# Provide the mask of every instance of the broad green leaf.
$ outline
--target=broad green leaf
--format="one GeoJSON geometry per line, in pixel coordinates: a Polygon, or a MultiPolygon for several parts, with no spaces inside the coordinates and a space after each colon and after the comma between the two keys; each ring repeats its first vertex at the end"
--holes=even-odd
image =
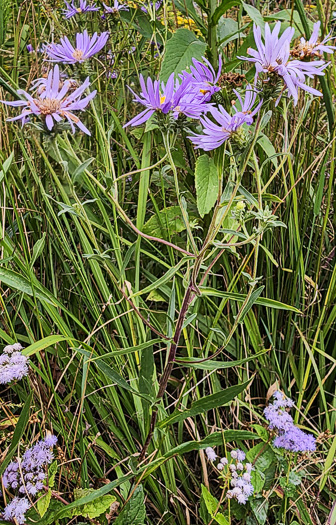
{"type": "Polygon", "coordinates": [[[175,75],[188,68],[192,63],[193,58],[201,60],[205,53],[206,47],[206,43],[196,38],[195,34],[187,29],[179,28],[167,42],[164,58],[162,65],[160,77],[162,81],[166,82],[171,74],[175,72],[175,75]]]}
{"type": "Polygon", "coordinates": [[[247,452],[246,456],[249,462],[253,462],[257,470],[261,471],[265,471],[275,460],[275,455],[273,451],[270,446],[264,443],[259,443],[247,452]]]}
{"type": "Polygon", "coordinates": [[[256,494],[260,493],[263,489],[265,482],[265,474],[262,472],[256,469],[254,469],[251,473],[251,482],[254,488],[254,493],[256,494]]]}
{"type": "Polygon", "coordinates": [[[253,512],[257,520],[259,525],[265,525],[267,518],[267,514],[269,505],[269,501],[265,498],[264,497],[254,498],[253,497],[249,499],[253,512]]]}
{"type": "Polygon", "coordinates": [[[212,23],[213,25],[217,25],[219,20],[224,14],[225,12],[233,7],[241,4],[241,0],[222,0],[221,4],[216,8],[212,17],[212,23]]]}
{"type": "Polygon", "coordinates": [[[178,233],[185,230],[185,225],[182,218],[181,211],[179,206],[173,206],[162,210],[157,214],[153,215],[144,225],[142,230],[145,234],[153,236],[162,238],[166,238],[175,233],[178,233]]]}
{"type": "Polygon", "coordinates": [[[12,438],[10,447],[5,457],[0,466],[0,476],[2,475],[14,454],[15,454],[18,444],[25,430],[29,420],[31,402],[32,400],[32,393],[30,393],[27,398],[23,407],[18,421],[15,427],[14,433],[12,438]]]}
{"type": "Polygon", "coordinates": [[[44,495],[37,500],[37,510],[41,517],[43,517],[47,511],[49,507],[51,499],[51,489],[49,488],[45,495],[44,495]]]}
{"type": "Polygon", "coordinates": [[[212,519],[217,523],[221,525],[229,525],[229,523],[226,519],[222,513],[218,512],[218,508],[220,508],[219,502],[209,491],[202,483],[201,487],[202,493],[202,497],[208,511],[212,519]]]}
{"type": "Polygon", "coordinates": [[[236,385],[202,398],[196,401],[192,404],[191,408],[183,411],[176,410],[168,417],[159,423],[158,427],[162,428],[184,420],[189,417],[193,417],[224,405],[230,402],[250,384],[251,380],[244,383],[236,385]]]}
{"type": "MultiPolygon", "coordinates": [[[[232,292],[220,291],[212,288],[206,287],[200,287],[201,295],[208,296],[215,296],[225,298],[239,302],[243,302],[246,298],[246,295],[232,292]]],[[[256,300],[255,304],[264,306],[276,309],[292,311],[296,313],[301,313],[298,309],[294,307],[280,302],[272,299],[264,298],[260,297],[256,300]]]]}
{"type": "Polygon", "coordinates": [[[243,323],[245,317],[254,304],[255,304],[265,287],[264,286],[260,286],[260,287],[254,290],[248,300],[242,311],[239,316],[239,323],[243,323]]]}
{"type": "Polygon", "coordinates": [[[262,133],[261,133],[259,138],[257,142],[259,144],[266,154],[268,158],[273,164],[276,168],[278,165],[277,158],[277,154],[275,149],[273,145],[268,137],[262,133]]]}
{"type": "Polygon", "coordinates": [[[30,268],[32,268],[36,260],[41,254],[43,251],[45,245],[46,233],[44,232],[41,239],[38,240],[35,244],[33,248],[33,252],[32,257],[30,263],[30,268]]]}
{"type": "Polygon", "coordinates": [[[114,523],[116,525],[144,525],[146,521],[146,510],[144,500],[144,494],[142,485],[138,485],[135,490],[133,494],[129,501],[126,504],[117,518],[114,523]]]}
{"type": "Polygon", "coordinates": [[[218,195],[218,176],[217,169],[212,158],[205,154],[197,159],[195,170],[195,178],[197,201],[197,208],[202,218],[211,210],[215,203],[218,195]]]}
{"type": "Polygon", "coordinates": [[[263,29],[265,25],[265,23],[261,14],[259,10],[252,6],[244,2],[242,2],[242,4],[244,8],[248,15],[254,23],[255,24],[263,29]]]}

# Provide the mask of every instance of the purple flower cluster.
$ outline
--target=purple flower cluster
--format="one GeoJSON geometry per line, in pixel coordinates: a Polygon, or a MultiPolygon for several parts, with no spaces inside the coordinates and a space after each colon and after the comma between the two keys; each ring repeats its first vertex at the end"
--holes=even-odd
{"type": "MultiPolygon", "coordinates": [[[[254,63],[256,70],[256,78],[263,74],[263,81],[268,82],[273,78],[277,77],[282,79],[285,84],[277,101],[277,104],[281,97],[282,92],[287,88],[289,95],[293,97],[295,106],[298,101],[298,90],[300,88],[316,96],[322,96],[321,92],[306,84],[308,78],[324,75],[324,70],[328,65],[322,60],[305,61],[294,59],[290,48],[295,29],[291,27],[287,28],[279,38],[281,23],[279,20],[272,31],[267,23],[265,25],[265,33],[264,42],[261,36],[261,27],[254,25],[253,29],[254,37],[257,49],[248,48],[248,52],[251,57],[237,57],[242,60],[254,63]]],[[[317,43],[317,35],[319,27],[315,25],[313,34],[308,43],[301,41],[303,56],[313,58],[317,55],[316,51],[320,51],[324,48],[328,47],[328,52],[331,52],[332,46],[325,46],[327,40],[326,39],[320,44],[317,43]],[[304,49],[310,49],[308,53],[304,53],[304,49]]]]}
{"type": "MultiPolygon", "coordinates": [[[[254,488],[251,482],[251,474],[253,467],[251,463],[244,463],[246,456],[242,450],[238,449],[231,451],[231,459],[230,464],[226,457],[220,458],[217,468],[221,473],[221,477],[230,477],[230,484],[232,488],[227,493],[227,497],[230,499],[236,499],[239,504],[246,504],[249,497],[254,493],[254,488]]],[[[218,456],[212,447],[208,447],[204,450],[210,462],[215,461],[218,456]]]]}
{"type": "Polygon", "coordinates": [[[74,1],[75,0],[73,0],[70,5],[67,1],[65,1],[66,9],[63,10],[63,15],[68,19],[76,15],[92,11],[99,11],[100,9],[101,8],[97,7],[95,3],[91,5],[86,2],[88,1],[84,0],[80,0],[79,2],[79,6],[77,7],[74,1]]]}
{"type": "Polygon", "coordinates": [[[11,462],[8,466],[3,475],[3,483],[5,488],[11,488],[18,491],[20,495],[23,494],[35,496],[43,487],[43,482],[46,476],[44,471],[46,465],[51,463],[54,457],[51,449],[57,444],[57,437],[53,435],[49,435],[45,439],[38,442],[32,447],[25,452],[22,458],[11,462]]]}
{"type": "Polygon", "coordinates": [[[231,457],[234,461],[229,465],[229,469],[231,473],[231,477],[230,484],[232,488],[227,492],[227,497],[230,499],[235,499],[240,504],[246,504],[248,498],[254,493],[254,488],[251,482],[251,474],[253,467],[251,463],[242,463],[245,459],[245,453],[239,449],[231,452],[231,457]]]}
{"type": "Polygon", "coordinates": [[[101,50],[106,44],[109,36],[109,32],[103,32],[100,36],[95,32],[91,38],[86,30],[83,31],[85,32],[76,34],[76,48],[72,45],[67,37],[62,38],[60,44],[49,44],[46,49],[46,52],[51,62],[60,62],[69,64],[73,64],[78,62],[81,63],[90,58],[101,50]]]}
{"type": "Polygon", "coordinates": [[[22,498],[16,497],[4,508],[3,516],[4,520],[8,521],[12,521],[16,520],[19,525],[26,523],[25,514],[30,507],[30,504],[27,498],[22,498]]]}
{"type": "Polygon", "coordinates": [[[239,110],[236,104],[232,105],[234,114],[230,115],[220,104],[218,108],[209,106],[208,110],[213,118],[213,120],[206,116],[201,116],[200,121],[203,128],[202,134],[198,134],[194,133],[188,137],[196,148],[201,148],[205,151],[209,151],[217,148],[222,145],[225,141],[229,139],[235,135],[239,135],[241,128],[244,124],[249,125],[253,124],[253,117],[259,110],[262,104],[262,100],[255,106],[257,91],[248,84],[245,94],[244,101],[238,92],[234,90],[240,106],[239,110]]]}
{"type": "Polygon", "coordinates": [[[281,448],[293,452],[313,452],[316,448],[315,439],[313,435],[304,432],[294,425],[293,419],[286,409],[294,406],[294,402],[282,393],[278,391],[273,395],[274,399],[273,403],[264,409],[265,418],[269,421],[269,427],[273,430],[275,430],[279,433],[273,442],[274,447],[281,448]]]}
{"type": "Polygon", "coordinates": [[[5,104],[16,107],[23,107],[22,113],[15,117],[8,119],[8,121],[21,120],[23,126],[29,119],[33,115],[43,117],[48,130],[52,130],[55,122],[61,122],[64,118],[69,123],[73,132],[75,132],[75,125],[86,134],[90,135],[90,132],[75,114],[72,111],[81,111],[85,109],[88,104],[96,94],[95,90],[83,98],[81,98],[86,89],[91,85],[88,77],[81,86],[69,93],[73,83],[69,80],[61,81],[59,68],[57,64],[54,69],[49,72],[47,79],[41,78],[36,81],[35,86],[39,86],[35,97],[21,89],[17,90],[18,95],[23,95],[26,100],[20,100],[11,102],[1,101],[5,104]]]}
{"type": "MultiPolygon", "coordinates": [[[[32,496],[36,496],[37,493],[43,489],[43,482],[46,478],[45,467],[52,462],[54,457],[51,449],[57,444],[57,437],[53,435],[48,435],[26,451],[22,457],[16,461],[12,461],[8,466],[3,475],[2,481],[5,488],[7,489],[11,488],[21,494],[32,496]]],[[[30,503],[26,497],[16,497],[5,507],[3,515],[4,519],[9,520],[16,519],[19,524],[25,523],[24,514],[30,507],[30,503]]]]}
{"type": "Polygon", "coordinates": [[[220,75],[221,69],[221,59],[218,73],[216,74],[210,63],[203,57],[203,63],[193,59],[193,65],[190,69],[190,72],[184,71],[179,75],[179,79],[175,79],[174,73],[171,74],[166,84],[157,80],[152,81],[150,77],[145,81],[142,75],[140,75],[140,81],[141,91],[139,96],[130,88],[129,88],[134,96],[134,100],[147,108],[125,125],[136,126],[145,123],[156,111],[165,114],[171,113],[175,120],[182,114],[191,118],[198,118],[213,106],[208,103],[212,95],[219,89],[216,85],[220,75]]]}
{"type": "Polygon", "coordinates": [[[3,350],[3,352],[0,356],[0,384],[6,384],[14,380],[19,380],[28,375],[28,357],[24,356],[20,351],[23,348],[20,343],[16,343],[12,345],[7,345],[3,350]]]}

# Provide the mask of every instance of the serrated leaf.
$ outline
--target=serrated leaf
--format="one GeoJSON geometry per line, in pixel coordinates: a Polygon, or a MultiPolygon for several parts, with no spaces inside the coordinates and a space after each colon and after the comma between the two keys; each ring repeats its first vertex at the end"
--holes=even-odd
{"type": "Polygon", "coordinates": [[[143,231],[145,234],[154,236],[162,238],[166,238],[170,235],[172,235],[175,233],[179,233],[185,230],[185,225],[181,213],[180,206],[172,206],[162,210],[158,213],[154,215],[145,223],[143,227],[143,231]]]}
{"type": "Polygon", "coordinates": [[[229,523],[226,519],[223,514],[218,512],[219,502],[209,491],[202,483],[201,487],[202,491],[202,497],[208,511],[212,519],[217,523],[221,525],[229,525],[229,523]]]}
{"type": "Polygon", "coordinates": [[[48,509],[50,504],[51,496],[51,489],[49,488],[45,495],[38,499],[37,502],[37,508],[39,515],[40,513],[41,518],[44,516],[48,509]]]}
{"type": "Polygon", "coordinates": [[[197,207],[201,217],[207,214],[211,210],[215,203],[218,195],[218,176],[217,169],[212,158],[205,154],[197,159],[195,171],[195,178],[197,201],[197,207]]]}
{"type": "MultiPolygon", "coordinates": [[[[95,518],[105,513],[116,500],[116,497],[108,494],[95,499],[94,501],[87,503],[82,506],[76,507],[71,510],[72,516],[82,516],[91,519],[95,518]]],[[[76,489],[74,492],[75,498],[78,499],[85,497],[94,492],[94,489],[76,489]]]]}
{"type": "Polygon", "coordinates": [[[251,498],[250,503],[254,514],[259,524],[260,525],[264,525],[266,522],[267,518],[267,514],[269,503],[267,499],[265,498],[251,498]]]}
{"type": "Polygon", "coordinates": [[[146,518],[146,511],[144,501],[144,494],[142,485],[139,485],[135,490],[131,498],[127,503],[115,521],[113,525],[144,525],[146,518]]]}
{"type": "Polygon", "coordinates": [[[162,81],[166,82],[172,73],[176,75],[187,68],[192,64],[192,58],[199,60],[201,60],[205,53],[206,47],[206,43],[196,38],[195,34],[187,29],[179,28],[167,42],[164,58],[162,65],[160,77],[162,81]]]}

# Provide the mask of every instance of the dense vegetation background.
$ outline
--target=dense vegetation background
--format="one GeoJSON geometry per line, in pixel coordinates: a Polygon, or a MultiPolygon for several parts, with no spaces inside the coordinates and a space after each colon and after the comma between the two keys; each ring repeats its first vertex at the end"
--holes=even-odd
{"type": "MultiPolygon", "coordinates": [[[[294,25],[297,38],[311,33],[313,23],[320,19],[324,34],[335,30],[334,2],[268,1],[226,2],[185,1],[165,2],[156,10],[133,2],[116,16],[103,18],[94,12],[65,20],[60,2],[0,0],[0,99],[13,100],[19,87],[25,89],[49,67],[42,52],[26,50],[29,43],[37,50],[41,44],[87,29],[90,34],[110,30],[109,42],[99,55],[81,65],[76,74],[83,80],[88,74],[98,94],[86,111],[85,122],[92,136],[64,131],[56,135],[6,121],[15,112],[5,105],[0,109],[1,255],[1,344],[21,343],[30,357],[29,377],[2,388],[0,402],[1,475],[7,464],[8,453],[16,454],[49,430],[58,437],[57,468],[51,501],[30,510],[26,523],[101,523],[136,524],[285,523],[315,524],[334,523],[333,505],[336,406],[335,387],[336,370],[335,159],[335,67],[333,55],[324,78],[315,85],[324,92],[322,98],[301,95],[297,107],[286,102],[271,110],[255,149],[261,171],[263,201],[285,226],[264,232],[257,262],[258,286],[264,287],[235,327],[235,320],[253,273],[254,244],[217,250],[217,259],[203,263],[203,292],[192,301],[185,320],[175,363],[162,401],[158,405],[158,422],[145,458],[139,463],[166,357],[167,342],[172,338],[193,262],[177,250],[136,234],[129,221],[148,236],[159,237],[185,250],[191,249],[177,198],[173,174],[161,134],[155,127],[122,128],[139,111],[127,86],[139,91],[139,74],[166,79],[178,60],[192,61],[194,45],[215,62],[218,49],[224,60],[222,74],[235,83],[222,85],[228,100],[245,72],[251,82],[254,73],[239,59],[253,43],[252,25],[281,20],[283,28],[294,25]],[[231,514],[219,522],[202,484],[220,501],[221,483],[204,453],[205,446],[214,446],[219,455],[235,446],[250,452],[251,462],[264,457],[260,490],[246,507],[231,506],[231,514]],[[277,388],[296,401],[295,422],[316,436],[318,447],[313,456],[297,456],[291,468],[298,477],[281,482],[285,468],[270,446],[263,409],[277,388]],[[222,349],[214,360],[192,363],[192,358],[204,359],[222,349]]],[[[186,202],[190,227],[197,244],[202,241],[212,213],[201,216],[197,208],[194,172],[198,154],[182,133],[170,150],[176,167],[180,194],[186,202]]],[[[254,207],[257,193],[253,162],[247,164],[237,201],[254,207]]],[[[238,223],[231,217],[223,238],[228,243],[238,223]]],[[[223,173],[228,179],[232,165],[223,173]]]]}

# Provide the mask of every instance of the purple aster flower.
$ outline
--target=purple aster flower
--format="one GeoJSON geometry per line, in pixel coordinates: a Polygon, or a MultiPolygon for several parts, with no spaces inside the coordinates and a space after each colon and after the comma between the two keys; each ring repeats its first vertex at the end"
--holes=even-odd
{"type": "Polygon", "coordinates": [[[282,433],[274,439],[273,445],[278,448],[283,448],[286,450],[293,452],[312,452],[316,450],[316,444],[314,436],[306,433],[294,425],[292,425],[290,429],[282,433]]]}
{"type": "MultiPolygon", "coordinates": [[[[290,61],[290,44],[296,29],[288,27],[279,38],[281,23],[279,20],[272,31],[267,23],[265,25],[265,38],[263,43],[261,36],[261,27],[254,25],[253,31],[257,50],[249,48],[248,51],[252,58],[244,57],[237,57],[243,60],[254,63],[256,68],[256,77],[262,73],[266,73],[268,78],[272,75],[277,75],[282,78],[285,85],[289,93],[293,98],[295,106],[298,100],[298,89],[299,87],[317,96],[321,96],[320,92],[310,87],[305,84],[306,76],[312,78],[316,75],[324,75],[323,70],[327,65],[323,61],[319,61],[308,63],[304,63],[298,60],[290,61]]],[[[281,99],[281,94],[277,102],[281,99]]]]}
{"type": "Polygon", "coordinates": [[[183,71],[180,77],[183,79],[190,77],[190,92],[200,100],[208,103],[214,93],[220,90],[220,87],[216,85],[221,74],[222,64],[222,58],[220,54],[219,59],[219,65],[217,75],[207,58],[202,57],[203,63],[193,58],[192,60],[193,64],[190,68],[190,72],[183,71]]]}
{"type": "Polygon", "coordinates": [[[212,447],[207,447],[205,450],[205,452],[209,461],[215,461],[215,460],[217,457],[217,455],[212,447]]]}
{"type": "Polygon", "coordinates": [[[118,3],[118,0],[114,0],[114,2],[113,7],[110,7],[104,3],[103,4],[105,11],[105,13],[114,15],[123,10],[128,11],[129,11],[129,9],[127,5],[118,3]]]}
{"type": "Polygon", "coordinates": [[[68,19],[75,15],[84,13],[92,11],[99,11],[100,9],[101,8],[97,7],[95,3],[91,5],[87,4],[87,0],[81,0],[79,1],[79,5],[77,8],[74,0],[73,0],[71,4],[70,4],[66,1],[65,0],[66,9],[63,10],[63,15],[68,19]]]}
{"type": "Polygon", "coordinates": [[[220,104],[218,108],[210,107],[209,112],[215,121],[215,123],[206,116],[201,117],[200,121],[203,127],[203,134],[193,134],[188,137],[196,148],[201,148],[205,151],[209,151],[218,148],[227,140],[237,133],[243,124],[251,125],[253,122],[253,116],[259,111],[262,101],[253,109],[256,100],[257,92],[249,85],[247,88],[244,101],[237,92],[237,94],[241,109],[240,111],[234,106],[235,115],[231,116],[220,104]]]}
{"type": "Polygon", "coordinates": [[[17,91],[18,95],[23,95],[26,100],[20,100],[12,102],[1,101],[4,103],[16,107],[22,106],[23,110],[21,114],[13,118],[7,119],[9,121],[21,120],[23,126],[31,115],[43,116],[48,130],[52,130],[55,122],[61,122],[64,118],[69,123],[73,132],[75,132],[75,125],[86,134],[90,135],[89,131],[80,120],[72,111],[83,111],[96,94],[96,90],[83,98],[81,98],[83,94],[90,84],[89,76],[80,87],[68,94],[71,85],[70,80],[60,84],[60,76],[58,64],[54,69],[50,71],[44,85],[42,93],[37,94],[36,98],[31,96],[28,92],[20,89],[17,91]]]}
{"type": "Polygon", "coordinates": [[[4,353],[0,355],[0,384],[5,384],[9,383],[14,380],[20,380],[24,377],[28,375],[28,357],[24,356],[20,351],[22,347],[20,343],[16,343],[12,345],[7,345],[4,349],[4,353]]]}
{"type": "Polygon", "coordinates": [[[25,518],[25,514],[30,507],[31,506],[27,498],[20,498],[16,497],[4,508],[3,516],[6,521],[11,521],[16,520],[19,525],[23,524],[26,522],[25,518]]]}
{"type": "Polygon", "coordinates": [[[149,9],[146,7],[145,6],[141,7],[141,10],[146,13],[150,10],[152,11],[154,7],[156,12],[157,11],[158,11],[162,4],[162,0],[160,0],[156,2],[155,3],[151,1],[149,4],[149,9]]]}
{"type": "Polygon", "coordinates": [[[76,47],[74,48],[67,37],[62,38],[60,44],[51,44],[47,47],[46,51],[49,57],[52,62],[61,62],[69,64],[73,64],[77,62],[81,63],[90,58],[101,50],[106,44],[109,36],[109,32],[103,32],[100,36],[95,32],[91,38],[86,30],[83,31],[85,32],[76,34],[76,47]]]}
{"type": "Polygon", "coordinates": [[[292,56],[299,56],[300,58],[313,57],[321,57],[323,53],[332,54],[336,48],[335,46],[331,46],[328,42],[333,38],[330,34],[319,43],[318,38],[321,22],[319,21],[314,24],[312,35],[308,41],[303,38],[300,39],[300,44],[295,48],[291,52],[292,56]]]}
{"type": "Polygon", "coordinates": [[[26,48],[29,53],[33,53],[34,52],[34,48],[33,48],[32,44],[28,44],[26,47],[26,48]]]}
{"type": "Polygon", "coordinates": [[[134,96],[134,100],[147,108],[126,124],[124,127],[131,125],[132,126],[136,126],[144,123],[153,115],[155,111],[160,111],[166,115],[172,107],[175,84],[174,83],[174,73],[172,73],[169,78],[166,84],[157,80],[153,82],[151,78],[148,78],[146,84],[142,75],[140,75],[140,85],[142,90],[139,96],[130,88],[129,88],[134,96]]]}

